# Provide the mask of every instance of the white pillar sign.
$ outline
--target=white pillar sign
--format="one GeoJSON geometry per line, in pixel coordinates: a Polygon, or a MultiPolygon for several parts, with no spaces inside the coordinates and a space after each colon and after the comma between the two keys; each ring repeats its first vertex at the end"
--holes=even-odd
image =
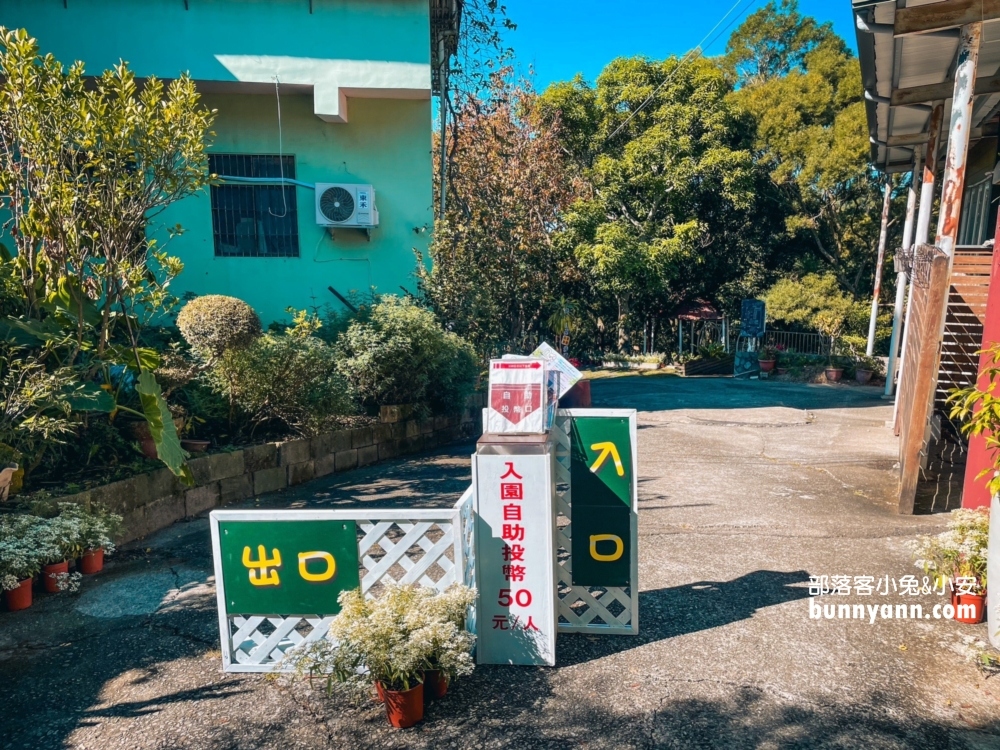
{"type": "Polygon", "coordinates": [[[474,455],[473,461],[477,503],[477,548],[476,555],[478,595],[477,612],[477,661],[482,664],[555,665],[556,616],[552,456],[546,446],[545,452],[528,455],[474,455]]]}

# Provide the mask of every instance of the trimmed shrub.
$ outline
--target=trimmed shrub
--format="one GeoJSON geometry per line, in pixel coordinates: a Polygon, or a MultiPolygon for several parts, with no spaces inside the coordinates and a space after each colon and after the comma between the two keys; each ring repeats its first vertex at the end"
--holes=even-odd
{"type": "Polygon", "coordinates": [[[336,350],[315,336],[303,335],[293,328],[283,333],[262,335],[245,348],[231,348],[224,353],[206,375],[214,390],[229,398],[231,423],[237,432],[251,432],[264,425],[277,422],[293,432],[306,436],[318,434],[333,427],[341,416],[353,414],[354,406],[349,385],[337,371],[336,350]]]}
{"type": "Polygon", "coordinates": [[[419,410],[439,413],[454,412],[464,407],[467,396],[473,391],[478,370],[474,351],[471,345],[458,336],[443,329],[432,312],[417,305],[411,299],[388,296],[373,306],[367,321],[354,321],[339,338],[338,347],[342,357],[338,364],[340,372],[347,378],[364,406],[370,410],[389,404],[414,404],[419,410]]]}
{"type": "Polygon", "coordinates": [[[204,357],[218,357],[228,350],[248,347],[261,335],[261,322],[253,308],[242,300],[222,295],[205,295],[194,299],[187,303],[178,314],[177,325],[183,337],[195,352],[204,357]]]}

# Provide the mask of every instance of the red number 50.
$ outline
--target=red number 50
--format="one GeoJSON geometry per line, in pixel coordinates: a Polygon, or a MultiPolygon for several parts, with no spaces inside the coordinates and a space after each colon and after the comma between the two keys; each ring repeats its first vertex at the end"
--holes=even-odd
{"type": "Polygon", "coordinates": [[[507,607],[514,603],[522,607],[526,607],[530,605],[532,600],[532,595],[530,591],[525,589],[518,590],[512,597],[511,593],[511,589],[505,588],[500,590],[498,599],[498,603],[502,606],[507,607]]]}

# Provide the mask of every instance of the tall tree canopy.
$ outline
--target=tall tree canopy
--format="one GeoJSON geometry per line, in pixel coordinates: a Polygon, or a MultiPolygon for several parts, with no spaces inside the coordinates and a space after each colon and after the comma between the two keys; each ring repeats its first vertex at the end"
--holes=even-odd
{"type": "Polygon", "coordinates": [[[787,239],[795,245],[797,269],[804,272],[828,268],[848,292],[858,294],[869,291],[880,212],[880,186],[868,162],[869,146],[858,61],[828,24],[820,26],[798,14],[795,0],[784,0],[779,8],[773,1],[754,14],[732,35],[725,60],[737,77],[738,88],[730,95],[730,104],[750,114],[756,127],[755,150],[757,160],[767,168],[782,197],[787,239]]]}
{"type": "Polygon", "coordinates": [[[556,310],[563,285],[572,282],[577,272],[571,255],[556,245],[553,234],[562,226],[562,213],[582,188],[560,146],[558,122],[542,123],[533,113],[535,95],[529,89],[510,85],[510,70],[501,70],[492,77],[490,91],[484,96],[470,94],[456,109],[454,121],[462,135],[452,140],[447,216],[436,224],[429,269],[420,263],[421,288],[434,307],[451,325],[454,331],[470,339],[483,357],[534,347],[543,335],[547,320],[556,310]]]}
{"type": "Polygon", "coordinates": [[[576,201],[566,215],[566,229],[557,241],[571,248],[597,295],[614,300],[619,347],[627,345],[630,310],[642,317],[693,296],[718,293],[722,287],[744,276],[761,256],[767,213],[759,203],[768,192],[763,173],[755,166],[752,150],[752,123],[726,100],[733,87],[721,67],[709,60],[682,63],[677,57],[658,62],[637,58],[621,58],[610,62],[593,87],[580,78],[552,86],[540,97],[539,110],[548,121],[561,117],[560,140],[593,186],[593,194],[576,201]]]}

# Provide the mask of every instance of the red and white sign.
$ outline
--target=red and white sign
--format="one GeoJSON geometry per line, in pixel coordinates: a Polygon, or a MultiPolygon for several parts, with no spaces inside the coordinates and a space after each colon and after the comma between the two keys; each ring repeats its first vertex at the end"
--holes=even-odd
{"type": "Polygon", "coordinates": [[[488,410],[486,433],[509,433],[528,434],[545,432],[546,426],[545,414],[546,400],[546,373],[544,360],[538,358],[519,357],[491,361],[490,366],[488,410]]]}
{"type": "Polygon", "coordinates": [[[478,454],[473,457],[473,467],[477,516],[476,524],[477,608],[477,659],[480,664],[554,665],[557,624],[555,586],[554,524],[551,453],[518,456],[478,454]]]}

